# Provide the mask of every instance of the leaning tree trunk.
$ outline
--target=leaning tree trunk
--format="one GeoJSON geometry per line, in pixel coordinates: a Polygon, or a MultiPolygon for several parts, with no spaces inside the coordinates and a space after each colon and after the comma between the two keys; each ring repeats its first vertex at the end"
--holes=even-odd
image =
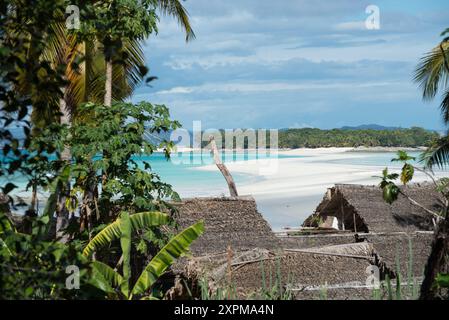
{"type": "Polygon", "coordinates": [[[420,300],[432,300],[438,298],[438,289],[435,285],[435,279],[438,273],[446,273],[448,270],[448,265],[447,256],[449,252],[449,215],[446,213],[446,217],[438,223],[435,233],[435,236],[432,245],[431,253],[428,259],[425,269],[423,282],[421,286],[420,300]]]}
{"type": "Polygon", "coordinates": [[[231,174],[227,168],[224,163],[222,163],[219,153],[215,140],[213,136],[209,137],[210,146],[212,151],[215,163],[227,182],[231,197],[238,197],[238,194],[237,189],[235,183],[231,174]]]}
{"type": "MultiPolygon", "coordinates": [[[[56,238],[65,243],[69,241],[69,236],[65,233],[65,229],[68,227],[69,221],[69,211],[66,205],[66,201],[70,196],[70,187],[71,189],[70,181],[67,181],[62,187],[58,194],[57,201],[58,199],[57,207],[56,234],[56,238]]],[[[67,109],[67,104],[65,98],[65,89],[63,89],[63,96],[60,100],[61,124],[65,124],[70,126],[70,116],[67,109]]],[[[71,151],[69,147],[65,146],[63,151],[61,155],[61,159],[63,163],[68,164],[71,162],[71,151]]]]}

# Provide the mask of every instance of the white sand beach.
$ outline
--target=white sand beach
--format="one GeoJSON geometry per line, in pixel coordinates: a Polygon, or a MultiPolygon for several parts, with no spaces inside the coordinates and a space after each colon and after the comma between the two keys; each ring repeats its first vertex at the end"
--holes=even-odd
{"type": "MultiPolygon", "coordinates": [[[[262,174],[267,164],[264,160],[252,160],[227,163],[227,167],[233,173],[251,174],[260,178],[254,181],[237,185],[239,195],[252,195],[256,199],[259,210],[269,222],[274,230],[279,230],[284,227],[298,227],[306,217],[312,213],[322,198],[327,188],[331,187],[335,184],[342,183],[373,185],[379,183],[379,179],[373,176],[380,176],[384,165],[362,165],[333,163],[336,161],[349,162],[353,159],[367,157],[365,153],[351,152],[352,148],[323,148],[319,149],[298,149],[286,151],[279,151],[279,154],[290,156],[305,156],[296,158],[278,158],[277,169],[271,174],[262,174]]],[[[414,179],[415,182],[421,182],[429,179],[425,174],[417,172],[414,179]]],[[[213,164],[199,168],[197,170],[218,170],[213,164]]],[[[398,172],[400,164],[387,164],[393,171],[398,172]]],[[[394,158],[395,153],[388,153],[386,157],[394,158]]],[[[440,172],[438,176],[446,176],[449,174],[440,172]]]]}

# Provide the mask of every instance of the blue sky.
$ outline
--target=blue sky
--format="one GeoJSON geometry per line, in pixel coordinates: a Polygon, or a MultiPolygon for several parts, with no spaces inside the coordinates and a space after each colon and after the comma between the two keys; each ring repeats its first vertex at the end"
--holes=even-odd
{"type": "Polygon", "coordinates": [[[443,129],[438,108],[439,100],[423,103],[418,87],[412,81],[413,70],[422,55],[438,43],[442,31],[448,27],[449,2],[445,0],[382,0],[363,1],[359,0],[276,0],[189,0],[184,3],[189,13],[197,39],[186,44],[183,33],[174,20],[167,17],[161,18],[158,35],[150,37],[145,45],[145,54],[151,74],[160,78],[151,85],[138,88],[132,98],[134,102],[144,100],[168,105],[173,117],[190,129],[193,120],[201,120],[204,128],[288,128],[309,127],[328,128],[373,123],[391,126],[420,126],[432,129],[443,129]],[[380,8],[380,30],[368,30],[365,26],[365,8],[371,4],[380,8]]]}

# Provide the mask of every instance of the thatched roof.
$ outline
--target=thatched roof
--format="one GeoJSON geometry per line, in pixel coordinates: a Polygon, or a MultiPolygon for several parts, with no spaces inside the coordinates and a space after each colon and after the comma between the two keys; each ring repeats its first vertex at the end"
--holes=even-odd
{"type": "MultiPolygon", "coordinates": [[[[368,187],[337,185],[323,201],[317,209],[317,214],[324,218],[330,215],[343,205],[351,218],[344,221],[349,230],[356,215],[357,233],[339,232],[332,234],[322,234],[287,236],[276,237],[257,209],[254,201],[251,197],[190,199],[178,204],[179,212],[178,222],[183,228],[201,219],[205,219],[206,231],[192,247],[192,256],[188,261],[184,260],[178,262],[173,269],[177,276],[189,280],[192,287],[198,289],[198,281],[206,278],[210,291],[232,287],[236,290],[239,298],[257,297],[266,298],[263,293],[264,283],[271,290],[277,276],[281,278],[281,288],[288,288],[294,299],[319,299],[325,293],[325,299],[373,299],[373,289],[366,286],[367,268],[373,265],[380,267],[382,277],[388,274],[392,278],[397,277],[396,266],[398,260],[401,280],[405,280],[408,274],[419,282],[429,254],[433,233],[418,230],[430,228],[427,214],[399,199],[397,205],[390,206],[384,203],[379,190],[375,187],[368,187]],[[409,264],[412,260],[413,270],[409,270],[409,264]],[[412,215],[411,221],[406,215],[412,215]],[[227,252],[228,245],[232,250],[227,252]],[[385,229],[386,233],[378,232],[385,229]]],[[[423,201],[422,197],[429,196],[430,189],[415,186],[407,193],[428,205],[434,201],[423,201]]],[[[186,297],[186,289],[172,290],[173,297],[186,297]]],[[[382,296],[387,293],[383,289],[382,296]]]]}
{"type": "Polygon", "coordinates": [[[228,246],[231,246],[232,250],[241,251],[257,248],[272,249],[279,248],[281,245],[277,237],[275,236],[267,222],[257,210],[256,201],[251,197],[236,197],[232,198],[202,198],[186,199],[181,202],[175,204],[179,211],[177,221],[183,228],[193,224],[201,219],[205,221],[205,232],[192,246],[191,250],[194,255],[202,255],[215,254],[226,252],[228,246]]]}
{"type": "MultiPolygon", "coordinates": [[[[333,188],[329,189],[322,201],[318,206],[314,215],[311,216],[304,222],[304,226],[312,226],[317,220],[324,221],[327,217],[332,216],[336,217],[339,222],[339,228],[361,232],[412,232],[422,230],[432,230],[433,226],[431,215],[419,207],[413,204],[404,196],[400,194],[397,200],[391,205],[385,202],[382,197],[382,192],[380,188],[375,186],[351,185],[339,184],[333,188]]],[[[434,186],[430,184],[424,183],[422,184],[414,184],[400,188],[404,193],[428,209],[434,211],[441,209],[440,195],[435,190],[434,186]]]]}
{"type": "Polygon", "coordinates": [[[375,234],[364,234],[359,236],[359,240],[365,240],[373,246],[376,258],[376,262],[380,267],[382,272],[396,278],[398,271],[400,276],[404,281],[409,275],[413,278],[419,278],[423,276],[425,266],[429,257],[434,236],[434,232],[418,232],[412,233],[397,233],[375,234]]]}
{"type": "Polygon", "coordinates": [[[317,247],[329,245],[345,244],[349,243],[354,242],[354,233],[345,233],[343,234],[328,234],[308,235],[278,236],[278,237],[282,244],[282,247],[286,249],[300,249],[317,247]]]}
{"type": "Polygon", "coordinates": [[[360,299],[372,297],[372,289],[364,288],[366,280],[366,268],[370,266],[372,256],[354,258],[349,256],[339,256],[331,254],[316,254],[312,252],[276,252],[265,250],[252,250],[245,252],[234,253],[232,261],[228,262],[226,254],[212,257],[202,257],[191,260],[187,268],[190,277],[195,277],[199,279],[207,278],[209,287],[212,292],[218,288],[230,288],[237,293],[237,298],[266,298],[266,294],[276,288],[283,291],[288,290],[292,299],[318,299],[323,290],[327,291],[328,298],[339,299],[360,299]],[[352,291],[349,296],[347,290],[352,291]]]}

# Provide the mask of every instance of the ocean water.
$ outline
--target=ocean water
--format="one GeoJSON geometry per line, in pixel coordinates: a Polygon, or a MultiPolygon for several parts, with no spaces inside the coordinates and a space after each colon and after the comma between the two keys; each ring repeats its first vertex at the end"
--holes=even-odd
{"type": "MultiPolygon", "coordinates": [[[[140,156],[133,159],[143,168],[143,161],[149,162],[152,170],[160,176],[162,181],[171,184],[173,188],[182,198],[216,196],[228,196],[229,192],[226,182],[219,170],[215,167],[213,159],[209,151],[202,152],[186,152],[172,154],[171,159],[166,159],[163,153],[155,153],[150,156],[140,156]],[[215,170],[197,170],[202,167],[212,165],[215,170]]],[[[274,199],[263,195],[254,195],[259,210],[275,231],[287,226],[295,227],[300,225],[306,216],[312,213],[321,200],[326,188],[336,182],[330,180],[317,189],[316,194],[303,194],[299,192],[295,196],[278,194],[274,199]]],[[[324,163],[349,165],[355,168],[368,167],[366,168],[378,167],[378,175],[381,175],[381,170],[386,167],[398,169],[403,163],[391,162],[391,159],[395,157],[395,153],[389,152],[348,152],[340,154],[334,159],[326,159],[324,163]]],[[[278,154],[261,153],[251,152],[227,152],[220,154],[224,163],[240,161],[271,159],[275,157],[279,159],[295,158],[299,160],[305,156],[290,156],[278,154]]],[[[238,187],[243,185],[248,186],[265,178],[259,175],[231,172],[238,187]]],[[[27,182],[26,177],[16,175],[11,181],[20,187],[12,192],[26,201],[30,198],[30,192],[25,191],[27,182]]],[[[46,193],[40,191],[40,198],[39,208],[44,208],[46,193]]],[[[418,158],[419,152],[410,152],[411,156],[418,158]]],[[[307,156],[311,161],[315,161],[313,156],[307,156]]],[[[371,173],[367,173],[367,178],[373,177],[371,173]]],[[[0,178],[0,184],[5,183],[4,179],[0,178]]],[[[315,162],[321,162],[318,157],[315,162]]],[[[297,185],[302,185],[300,180],[297,185]]]]}
{"type": "MultiPolygon", "coordinates": [[[[166,159],[164,154],[156,152],[148,156],[137,156],[133,158],[142,169],[144,166],[144,161],[150,164],[151,170],[159,175],[162,181],[171,184],[174,190],[179,193],[181,197],[188,197],[217,196],[228,195],[228,187],[222,175],[218,169],[213,171],[205,170],[197,170],[197,168],[210,165],[214,165],[214,161],[209,151],[201,152],[186,152],[172,153],[170,159],[166,159]]],[[[298,158],[298,156],[290,156],[275,154],[270,154],[269,151],[265,152],[257,152],[253,151],[243,152],[229,151],[221,153],[221,158],[224,163],[262,159],[287,158],[298,158]]],[[[17,174],[7,179],[4,177],[0,177],[0,185],[4,185],[7,182],[11,182],[19,187],[11,194],[19,196],[25,200],[29,197],[26,187],[28,182],[27,177],[17,174]]],[[[261,179],[255,175],[232,173],[233,177],[236,183],[248,183],[261,179]]],[[[45,196],[45,193],[40,193],[45,196]]]]}
{"type": "MultiPolygon", "coordinates": [[[[205,170],[197,170],[197,168],[214,164],[213,156],[207,151],[202,152],[185,152],[172,154],[168,161],[162,153],[156,153],[147,157],[146,156],[133,158],[143,166],[143,161],[148,162],[151,166],[152,170],[158,174],[164,182],[171,184],[174,190],[178,192],[181,197],[210,196],[220,196],[229,194],[227,185],[222,175],[218,169],[213,171],[205,170]]],[[[260,153],[250,151],[248,152],[232,152],[228,151],[221,154],[221,158],[224,163],[240,161],[257,160],[267,159],[300,158],[297,156],[289,156],[262,152],[260,153]]],[[[236,183],[236,184],[256,181],[261,178],[253,175],[237,173],[231,173],[236,183]]]]}
{"type": "MultiPolygon", "coordinates": [[[[356,165],[376,166],[389,167],[397,167],[403,165],[401,162],[392,162],[391,160],[396,157],[396,153],[392,152],[346,152],[351,157],[339,158],[341,159],[328,160],[329,163],[341,164],[356,165]]],[[[417,166],[422,166],[419,161],[421,152],[412,151],[414,152],[408,152],[408,155],[416,159],[409,162],[417,166]]]]}

